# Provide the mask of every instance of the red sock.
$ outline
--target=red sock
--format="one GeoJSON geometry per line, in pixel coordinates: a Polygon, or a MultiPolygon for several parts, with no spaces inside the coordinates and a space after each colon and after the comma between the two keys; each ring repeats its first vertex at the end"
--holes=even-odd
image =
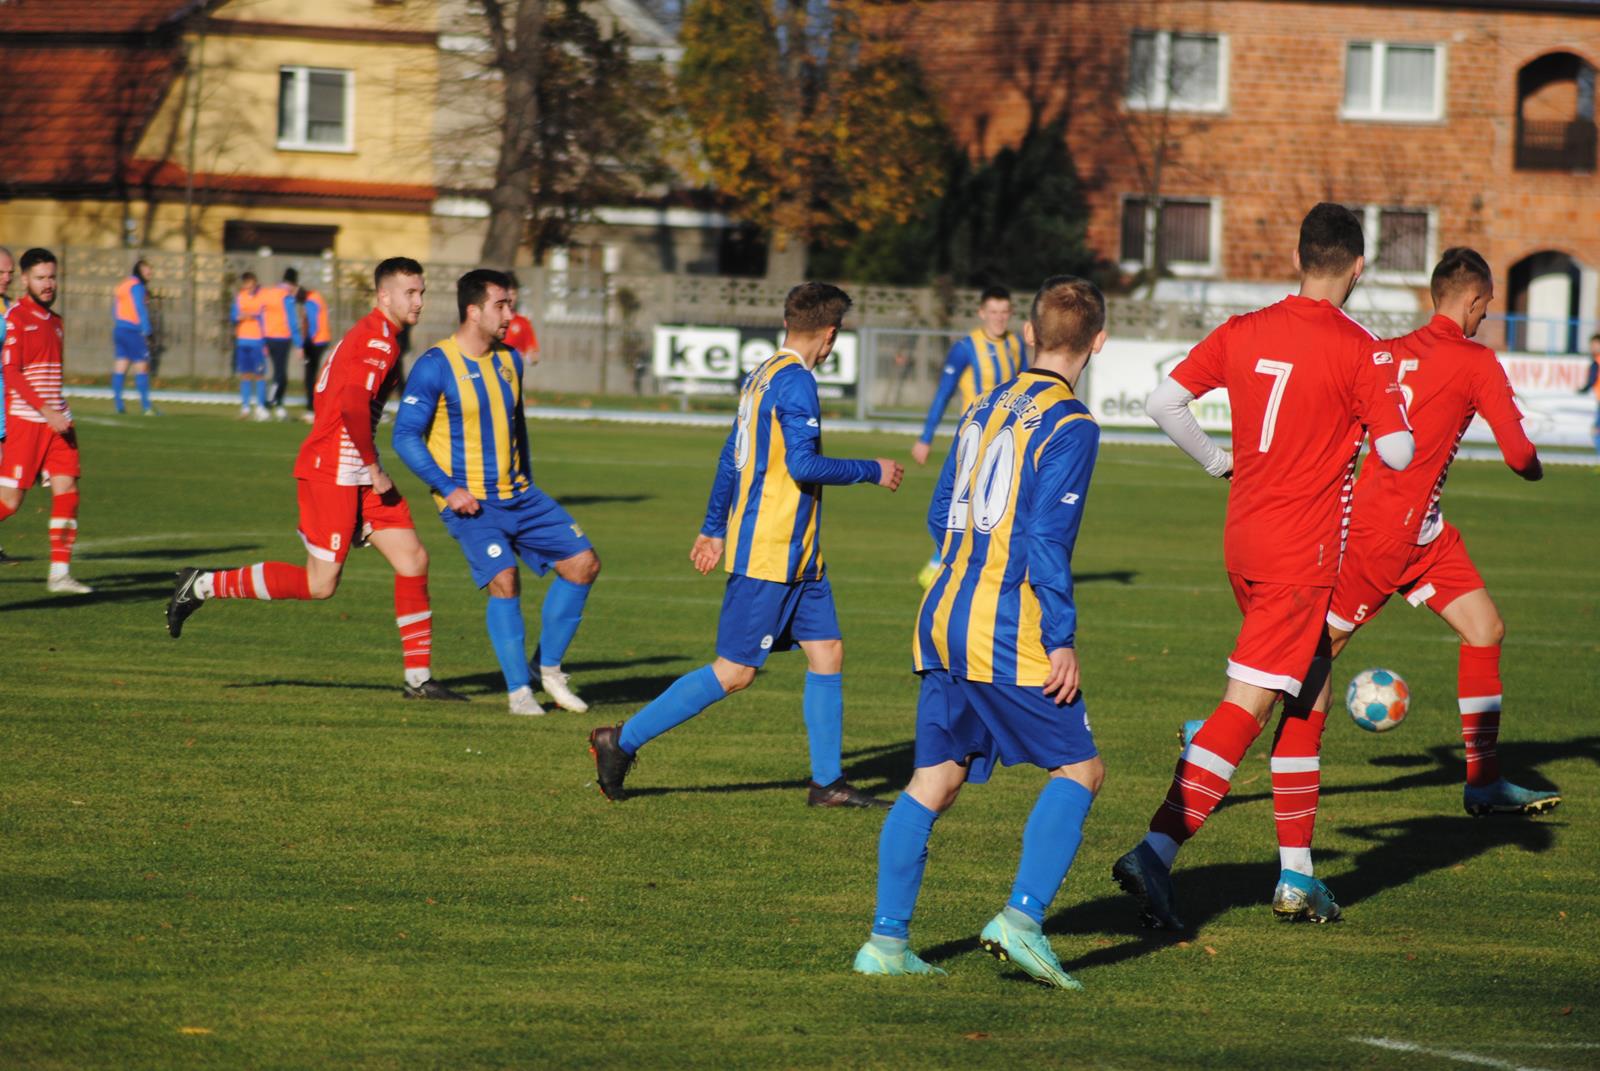
{"type": "Polygon", "coordinates": [[[1180,757],[1166,800],[1152,817],[1149,828],[1151,832],[1164,834],[1180,845],[1197,831],[1228,791],[1234,770],[1260,732],[1260,726],[1247,711],[1235,704],[1223,702],[1207,720],[1180,757]]]}
{"type": "Polygon", "coordinates": [[[53,495],[49,523],[50,560],[52,564],[70,564],[77,531],[77,515],[79,492],[73,491],[53,495]]]}
{"type": "Polygon", "coordinates": [[[212,572],[212,597],[254,599],[263,601],[280,600],[310,600],[307,574],[304,568],[280,562],[263,562],[251,566],[212,572]]]}
{"type": "Polygon", "coordinates": [[[1327,716],[1325,712],[1286,709],[1279,723],[1271,754],[1271,776],[1275,819],[1282,866],[1301,873],[1311,874],[1310,852],[1320,793],[1320,744],[1327,716]]]}
{"type": "Polygon", "coordinates": [[[1499,645],[1482,647],[1462,645],[1459,650],[1458,675],[1458,697],[1467,766],[1467,783],[1475,787],[1492,784],[1501,778],[1497,749],[1502,693],[1499,665],[1501,650],[1499,645]]]}
{"type": "Polygon", "coordinates": [[[413,577],[396,575],[394,582],[394,601],[397,625],[401,634],[404,669],[429,669],[431,656],[431,612],[426,575],[413,577]]]}

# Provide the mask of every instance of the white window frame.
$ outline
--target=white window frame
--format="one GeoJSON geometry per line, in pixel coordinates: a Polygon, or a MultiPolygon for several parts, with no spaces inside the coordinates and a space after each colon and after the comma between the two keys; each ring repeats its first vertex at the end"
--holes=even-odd
{"type": "Polygon", "coordinates": [[[1371,254],[1367,259],[1368,269],[1365,274],[1373,281],[1409,285],[1427,285],[1431,280],[1431,271],[1438,258],[1438,208],[1389,204],[1385,205],[1364,205],[1361,209],[1363,230],[1369,241],[1371,254]],[[1401,271],[1381,269],[1376,264],[1377,251],[1382,248],[1381,215],[1384,210],[1395,212],[1425,213],[1427,218],[1427,232],[1423,267],[1416,271],[1401,271]]]}
{"type": "MultiPolygon", "coordinates": [[[[354,153],[355,95],[355,71],[348,69],[285,64],[279,66],[279,88],[282,93],[282,73],[295,72],[294,90],[295,94],[294,106],[298,131],[289,137],[280,136],[275,143],[280,150],[339,153],[354,153]],[[344,77],[344,139],[340,144],[312,143],[306,137],[307,117],[310,77],[311,73],[338,74],[344,77]]],[[[281,97],[277,107],[282,108],[281,97]]]]}
{"type": "MultiPolygon", "coordinates": [[[[1194,195],[1171,195],[1160,198],[1166,202],[1207,203],[1209,207],[1208,228],[1209,261],[1203,264],[1195,262],[1167,263],[1164,267],[1173,277],[1196,278],[1220,277],[1222,256],[1221,247],[1223,228],[1222,224],[1223,204],[1221,197],[1194,195]]],[[[1122,252],[1120,248],[1121,225],[1127,211],[1127,202],[1131,200],[1149,200],[1144,193],[1123,193],[1119,200],[1118,230],[1119,258],[1122,252]]],[[[1145,211],[1145,244],[1159,241],[1159,236],[1155,233],[1156,223],[1154,206],[1147,203],[1145,211]]],[[[1131,273],[1141,271],[1146,265],[1141,261],[1123,259],[1118,262],[1122,270],[1131,273]]]]}
{"type": "Polygon", "coordinates": [[[1155,35],[1155,68],[1159,72],[1154,99],[1148,100],[1130,95],[1125,82],[1124,88],[1124,104],[1131,111],[1169,111],[1175,113],[1191,113],[1214,114],[1227,112],[1229,104],[1230,43],[1228,34],[1205,31],[1162,30],[1156,31],[1139,29],[1128,33],[1130,65],[1134,33],[1146,33],[1155,35]],[[1202,104],[1179,101],[1168,102],[1167,95],[1170,82],[1171,44],[1174,36],[1213,37],[1218,40],[1218,98],[1215,102],[1202,104]]]}
{"type": "Polygon", "coordinates": [[[1347,120],[1398,123],[1435,123],[1445,119],[1446,72],[1448,65],[1448,48],[1443,42],[1397,41],[1384,41],[1365,39],[1353,39],[1345,41],[1342,67],[1340,118],[1347,120]],[[1385,111],[1382,104],[1385,85],[1386,54],[1389,47],[1428,48],[1435,52],[1435,70],[1433,110],[1426,114],[1410,114],[1385,111]],[[1349,108],[1343,95],[1348,82],[1349,61],[1351,46],[1366,45],[1372,49],[1371,108],[1363,110],[1349,108]]]}

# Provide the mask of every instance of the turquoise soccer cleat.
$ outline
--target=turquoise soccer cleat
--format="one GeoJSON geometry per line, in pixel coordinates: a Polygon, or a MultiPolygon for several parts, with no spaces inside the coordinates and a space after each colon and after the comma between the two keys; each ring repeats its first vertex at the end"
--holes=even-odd
{"type": "Polygon", "coordinates": [[[1499,814],[1517,814],[1534,815],[1549,812],[1562,802],[1559,792],[1527,789],[1509,782],[1502,778],[1492,784],[1485,786],[1465,786],[1463,797],[1464,808],[1469,815],[1480,816],[1499,814]]]}
{"type": "Polygon", "coordinates": [[[1180,729],[1179,736],[1181,744],[1181,748],[1186,749],[1190,744],[1200,729],[1205,723],[1206,719],[1191,719],[1183,722],[1180,729]]]}
{"type": "Polygon", "coordinates": [[[928,964],[907,947],[897,955],[868,940],[857,952],[852,968],[858,974],[878,976],[942,976],[948,973],[942,969],[928,964]]]}
{"type": "Polygon", "coordinates": [[[1082,990],[1083,986],[1063,969],[1046,936],[1041,931],[1028,931],[1013,925],[1003,911],[988,922],[979,935],[984,950],[1001,962],[1011,962],[1033,979],[1047,986],[1070,990],[1082,990]]]}
{"type": "Polygon", "coordinates": [[[1288,922],[1303,921],[1317,923],[1338,922],[1342,916],[1342,911],[1327,886],[1312,876],[1289,870],[1282,870],[1273,895],[1272,910],[1279,920],[1288,922]]]}

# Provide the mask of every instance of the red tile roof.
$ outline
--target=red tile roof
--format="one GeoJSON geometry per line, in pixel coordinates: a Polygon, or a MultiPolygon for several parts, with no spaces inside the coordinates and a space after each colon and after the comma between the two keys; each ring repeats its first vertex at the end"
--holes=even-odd
{"type": "MultiPolygon", "coordinates": [[[[438,193],[433,185],[423,185],[358,182],[278,176],[231,175],[196,173],[195,188],[204,192],[236,195],[230,199],[248,199],[253,196],[275,201],[296,200],[323,202],[340,200],[405,204],[415,207],[427,207],[438,193]]],[[[163,190],[183,189],[186,184],[186,173],[182,167],[170,161],[136,160],[129,166],[136,185],[163,190]]]]}
{"type": "Polygon", "coordinates": [[[40,33],[82,35],[150,32],[206,4],[207,0],[97,0],[93,3],[64,0],[8,0],[0,5],[0,38],[11,35],[40,33]]]}

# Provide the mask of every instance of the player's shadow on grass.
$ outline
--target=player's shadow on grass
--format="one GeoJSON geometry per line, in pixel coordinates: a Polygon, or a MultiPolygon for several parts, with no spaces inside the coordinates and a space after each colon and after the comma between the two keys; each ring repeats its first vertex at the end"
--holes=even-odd
{"type": "MultiPolygon", "coordinates": [[[[131,560],[162,560],[172,563],[175,556],[180,555],[185,563],[198,559],[227,557],[231,558],[262,549],[262,545],[253,543],[199,548],[176,548],[168,547],[118,551],[94,552],[80,552],[75,555],[75,560],[83,561],[108,560],[112,561],[131,560]]],[[[173,564],[171,572],[166,576],[173,577],[179,568],[179,564],[173,564]]]]}
{"type": "Polygon", "coordinates": [[[630,504],[651,501],[655,496],[643,494],[599,494],[583,495],[564,495],[559,497],[559,502],[565,507],[577,507],[608,504],[630,504]]]}
{"type": "MultiPolygon", "coordinates": [[[[11,603],[0,603],[8,611],[94,605],[163,600],[170,595],[173,585],[173,573],[168,571],[105,574],[81,577],[95,589],[87,595],[44,594],[37,598],[11,603]]],[[[34,585],[41,593],[45,590],[44,578],[33,576],[19,579],[14,573],[0,574],[0,583],[34,585]]]]}
{"type": "MultiPolygon", "coordinates": [[[[573,678],[573,685],[590,705],[642,704],[654,699],[678,679],[679,674],[665,675],[661,674],[639,675],[606,680],[592,680],[589,675],[611,670],[687,661],[687,655],[655,655],[624,660],[567,662],[563,667],[573,678]]],[[[504,694],[506,683],[498,670],[445,679],[441,683],[463,694],[476,695],[504,694]]]]}
{"type": "Polygon", "coordinates": [[[1075,573],[1072,577],[1074,584],[1101,582],[1111,582],[1126,586],[1132,584],[1139,575],[1137,571],[1129,570],[1110,570],[1101,572],[1085,573],[1075,573]]]}
{"type": "MultiPolygon", "coordinates": [[[[865,748],[843,753],[843,774],[854,787],[873,795],[884,795],[901,787],[909,780],[912,767],[913,741],[907,740],[899,743],[865,748]]],[[[629,795],[641,797],[680,794],[718,794],[805,789],[809,780],[801,777],[794,779],[676,787],[664,786],[628,787],[629,795]]]]}

